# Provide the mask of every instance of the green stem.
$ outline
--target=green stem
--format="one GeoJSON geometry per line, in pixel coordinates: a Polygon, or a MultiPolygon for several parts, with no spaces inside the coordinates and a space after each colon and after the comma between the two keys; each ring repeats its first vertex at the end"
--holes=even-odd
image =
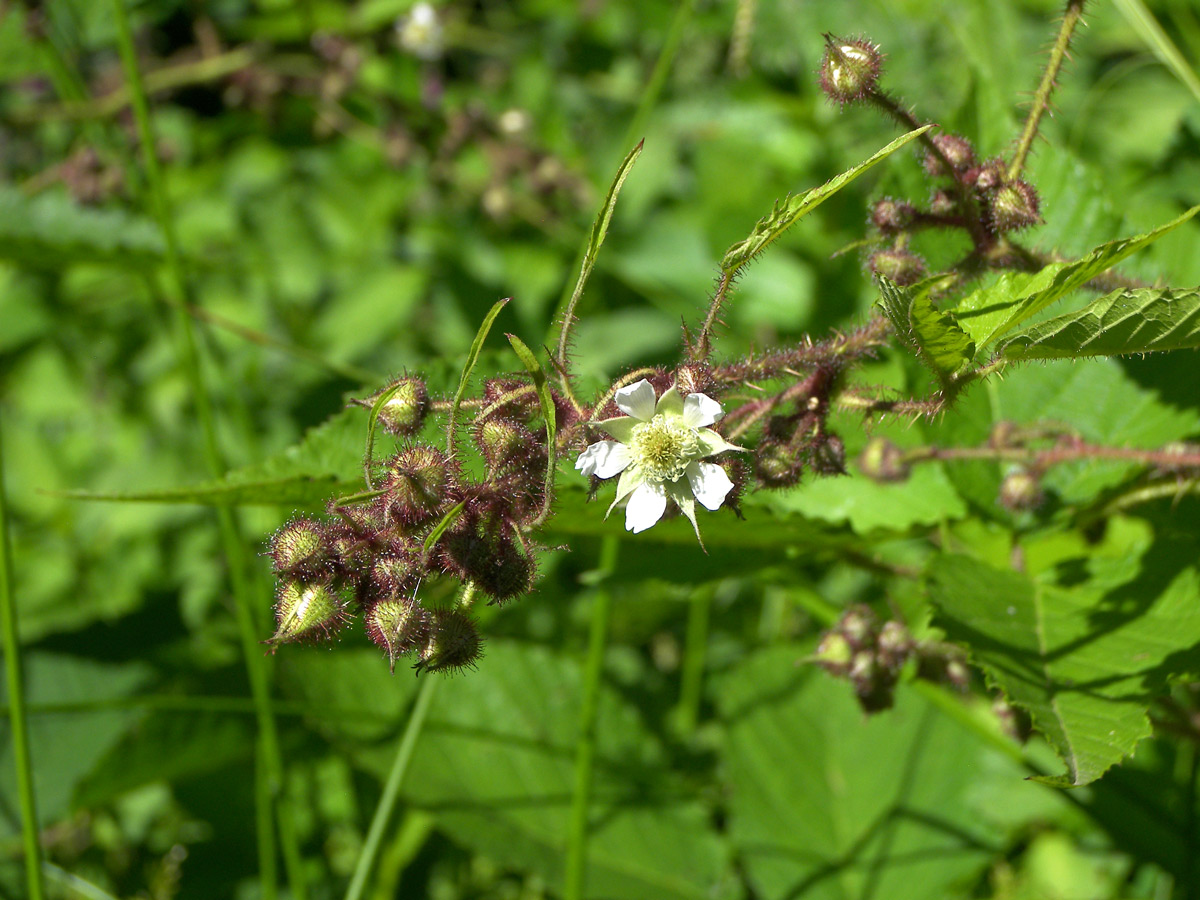
{"type": "Polygon", "coordinates": [[[681,675],[681,685],[678,720],[681,733],[686,737],[693,736],[697,726],[702,695],[709,627],[710,612],[713,596],[710,590],[702,588],[693,592],[689,601],[684,654],[681,675]]]}
{"type": "Polygon", "coordinates": [[[360,900],[368,878],[378,857],[384,833],[392,817],[418,739],[423,729],[439,679],[428,675],[423,681],[397,751],[395,759],[369,827],[367,836],[344,900],[360,900]]]}
{"type": "MultiPolygon", "coordinates": [[[[189,383],[202,436],[202,445],[207,466],[213,478],[221,478],[225,469],[218,446],[214,415],[203,377],[193,322],[183,307],[191,304],[172,212],[156,150],[152,120],[124,0],[111,0],[118,49],[128,83],[145,171],[146,185],[156,218],[163,235],[166,252],[166,271],[177,319],[182,365],[189,383]]],[[[271,704],[267,664],[258,644],[254,594],[246,565],[244,545],[234,513],[230,508],[218,507],[217,513],[223,551],[229,568],[235,614],[256,711],[261,752],[256,770],[258,800],[274,799],[279,818],[291,818],[286,799],[281,794],[283,766],[271,704]]],[[[261,891],[264,900],[272,900],[278,894],[274,874],[274,836],[269,815],[257,816],[261,891]]],[[[283,829],[283,839],[294,843],[283,851],[292,893],[299,900],[306,898],[300,854],[292,829],[283,829]]]]}
{"type": "Polygon", "coordinates": [[[1013,158],[1006,173],[1006,179],[1011,181],[1019,177],[1040,127],[1040,123],[1047,110],[1057,77],[1066,58],[1071,37],[1082,18],[1084,0],[1068,0],[1059,32],[1041,81],[1035,95],[1013,158]]]}
{"type": "Polygon", "coordinates": [[[7,496],[5,489],[2,440],[0,440],[0,625],[2,632],[9,705],[9,716],[16,773],[26,874],[30,900],[41,900],[43,893],[38,824],[24,700],[21,658],[13,584],[13,568],[8,523],[7,496]]]}
{"type": "MultiPolygon", "coordinates": [[[[595,750],[595,731],[603,660],[611,618],[612,606],[611,592],[602,585],[594,592],[588,652],[585,664],[579,731],[576,746],[574,777],[567,846],[564,900],[581,900],[583,895],[587,860],[587,825],[595,750]]],[[[599,568],[602,577],[614,572],[620,540],[610,535],[602,540],[599,568]]]]}

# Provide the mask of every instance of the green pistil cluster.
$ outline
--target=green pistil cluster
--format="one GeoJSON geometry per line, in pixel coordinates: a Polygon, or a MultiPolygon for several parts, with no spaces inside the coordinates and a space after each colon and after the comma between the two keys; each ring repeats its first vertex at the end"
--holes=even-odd
{"type": "Polygon", "coordinates": [[[633,457],[649,480],[673,482],[681,478],[689,464],[705,455],[697,436],[696,429],[688,427],[677,417],[657,414],[650,421],[639,424],[632,429],[630,449],[633,457]]]}

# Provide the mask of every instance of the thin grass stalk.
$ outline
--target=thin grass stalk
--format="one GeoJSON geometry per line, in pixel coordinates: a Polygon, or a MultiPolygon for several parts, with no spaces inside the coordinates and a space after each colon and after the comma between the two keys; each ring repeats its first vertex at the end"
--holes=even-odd
{"type": "Polygon", "coordinates": [[[713,601],[713,591],[706,587],[694,591],[689,601],[686,628],[684,654],[681,669],[681,682],[678,720],[680,732],[686,739],[694,736],[699,718],[699,710],[702,698],[711,605],[713,601]]]}
{"type": "MultiPolygon", "coordinates": [[[[602,584],[594,591],[587,657],[585,663],[579,730],[575,750],[575,766],[567,845],[564,900],[581,900],[584,890],[587,864],[588,820],[594,764],[596,723],[603,661],[612,614],[612,594],[602,584]]],[[[614,571],[620,542],[615,536],[604,537],[601,547],[599,571],[605,575],[614,571]]]]}
{"type": "MultiPolygon", "coordinates": [[[[144,164],[147,189],[166,249],[166,272],[175,307],[183,368],[190,385],[201,433],[205,460],[212,476],[219,479],[225,470],[217,442],[214,413],[202,373],[193,320],[181,306],[189,305],[188,285],[176,235],[173,216],[157,154],[147,94],[143,82],[124,0],[112,0],[117,46],[127,78],[144,164]]],[[[223,550],[229,567],[235,614],[256,712],[261,750],[255,777],[264,781],[256,787],[256,799],[272,798],[278,817],[291,819],[282,791],[283,768],[271,703],[267,664],[258,644],[254,597],[248,575],[242,537],[233,510],[220,506],[217,511],[223,550]]],[[[278,895],[274,874],[274,836],[269,816],[259,815],[256,820],[259,849],[261,894],[265,900],[271,900],[278,895]]],[[[281,836],[294,844],[283,851],[292,895],[300,900],[306,896],[300,854],[293,830],[284,828],[281,836]]]]}
{"type": "Polygon", "coordinates": [[[38,834],[38,822],[23,689],[22,667],[13,584],[13,567],[8,522],[7,496],[5,487],[2,437],[0,433],[0,627],[2,631],[9,710],[17,784],[26,877],[30,900],[41,900],[44,895],[38,834]]]}
{"type": "Polygon", "coordinates": [[[379,855],[384,834],[391,820],[419,737],[424,727],[439,678],[427,675],[423,680],[378,804],[373,815],[364,844],[345,896],[345,900],[361,900],[368,879],[379,855]]]}

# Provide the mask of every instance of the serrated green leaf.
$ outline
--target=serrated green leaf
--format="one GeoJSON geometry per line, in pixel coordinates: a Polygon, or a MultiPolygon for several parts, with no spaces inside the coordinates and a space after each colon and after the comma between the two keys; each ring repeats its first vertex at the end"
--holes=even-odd
{"type": "Polygon", "coordinates": [[[164,255],[164,246],[160,231],[149,219],[135,216],[121,210],[98,210],[77,206],[64,193],[48,192],[32,198],[13,188],[0,186],[0,257],[36,267],[53,268],[76,262],[106,262],[137,268],[158,263],[164,255]]]}
{"type": "Polygon", "coordinates": [[[1073,786],[1088,784],[1134,751],[1136,744],[1152,733],[1146,710],[1155,695],[1163,689],[1169,657],[1174,671],[1183,667],[1181,656],[1195,655],[1200,636],[1200,580],[1194,567],[1182,569],[1165,587],[1156,583],[1161,573],[1148,571],[1143,581],[1105,591],[1104,585],[1088,583],[1065,587],[1010,571],[1000,570],[965,556],[945,555],[936,558],[929,570],[929,593],[938,610],[935,621],[951,639],[967,647],[988,678],[1015,703],[1028,710],[1037,729],[1048,739],[1065,763],[1068,771],[1058,783],[1073,786]]]}
{"type": "Polygon", "coordinates": [[[1010,775],[1005,800],[1046,793],[1045,788],[1021,781],[1018,766],[974,742],[915,692],[898,689],[895,709],[865,718],[848,685],[798,662],[813,650],[811,644],[777,646],[749,657],[722,679],[714,693],[728,727],[721,760],[728,783],[729,831],[755,895],[764,899],[840,900],[863,897],[909,900],[956,896],[951,887],[984,865],[1003,833],[974,798],[981,768],[1000,768],[1010,775]]]}
{"type": "Polygon", "coordinates": [[[927,125],[901,136],[881,149],[867,160],[839,175],[822,185],[799,195],[793,195],[777,202],[769,215],[759,220],[748,237],[730,247],[722,259],[721,270],[724,275],[731,276],[760,253],[800,219],[872,167],[934,126],[927,125]]]}
{"type": "MultiPolygon", "coordinates": [[[[492,639],[473,676],[445,681],[415,754],[405,792],[407,801],[430,810],[455,839],[481,852],[537,873],[547,884],[560,884],[568,832],[582,677],[579,663],[541,647],[492,639]]],[[[727,852],[708,822],[708,812],[665,766],[663,750],[636,710],[610,686],[601,686],[596,733],[596,757],[588,842],[588,897],[652,897],[658,900],[703,900],[724,895],[719,886],[727,876],[727,852]]],[[[377,766],[386,772],[387,757],[381,754],[377,766]]]]}
{"type": "Polygon", "coordinates": [[[1049,283],[1018,299],[1013,307],[996,327],[986,337],[976,342],[980,349],[1043,310],[1059,299],[1107,271],[1129,256],[1182,225],[1200,212],[1200,206],[1196,206],[1173,220],[1145,234],[1110,242],[1102,245],[1077,261],[1057,264],[1045,268],[1037,276],[1040,282],[1049,277],[1049,283]]]}
{"type": "Polygon", "coordinates": [[[885,278],[878,278],[881,295],[879,304],[892,323],[898,336],[934,373],[943,382],[974,356],[975,344],[958,325],[953,315],[934,307],[927,291],[913,291],[896,285],[885,278]]]}
{"type": "Polygon", "coordinates": [[[1046,359],[1120,355],[1195,348],[1200,346],[1200,290],[1123,289],[1101,297],[1082,309],[1047,320],[1018,333],[1002,343],[1001,354],[1011,359],[1046,359]]]}

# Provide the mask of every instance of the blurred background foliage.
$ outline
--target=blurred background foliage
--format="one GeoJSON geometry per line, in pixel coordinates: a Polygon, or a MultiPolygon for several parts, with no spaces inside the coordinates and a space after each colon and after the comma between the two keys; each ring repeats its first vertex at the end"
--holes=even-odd
{"type": "MultiPolygon", "coordinates": [[[[422,372],[445,395],[480,321],[497,298],[512,296],[480,366],[489,372],[517,369],[501,331],[541,347],[597,205],[622,156],[645,137],[582,307],[573,360],[587,392],[635,366],[677,360],[681,322],[703,311],[718,259],[780,196],[825,182],[893,138],[893,128],[863,110],[832,108],[815,87],[823,33],[870,36],[888,53],[885,82],[925,117],[973,137],[983,156],[1008,150],[1060,10],[1054,1],[778,0],[627,4],[603,0],[442,3],[433,39],[406,34],[407,0],[146,0],[132,8],[224,458],[231,470],[261,464],[397,372],[422,372]]],[[[1196,500],[1153,502],[1104,541],[998,507],[999,465],[924,466],[906,485],[883,487],[855,475],[750,498],[742,524],[727,509],[706,519],[707,557],[678,520],[623,544],[609,584],[615,610],[600,708],[587,897],[1200,898],[1195,744],[1161,735],[1095,785],[1067,793],[1022,778],[1062,769],[1045,743],[1004,744],[983,683],[949,715],[945,697],[900,689],[895,710],[865,721],[847,686],[803,664],[831,610],[863,601],[927,634],[931,614],[916,572],[936,547],[964,547],[1003,567],[1018,542],[1037,571],[1089,558],[1182,571],[1198,558],[1196,500]]],[[[0,402],[38,797],[52,896],[255,897],[263,890],[255,844],[255,725],[213,511],[193,504],[76,502],[61,493],[171,490],[207,479],[176,323],[157,283],[165,246],[149,207],[108,3],[57,0],[0,4],[0,402]]],[[[479,610],[489,647],[478,669],[441,686],[370,889],[375,897],[528,898],[560,895],[587,622],[602,535],[621,533],[567,485],[538,592],[502,610],[479,610]]],[[[1031,166],[1047,219],[1030,241],[1069,254],[1158,225],[1200,200],[1200,102],[1114,4],[1094,3],[1031,166]]],[[[417,683],[357,634],[330,648],[287,647],[269,661],[292,817],[310,897],[339,896],[354,866],[417,683]]],[[[885,423],[875,430],[903,444],[979,442],[999,419],[1067,421],[1091,440],[1146,447],[1200,435],[1194,355],[1025,368],[932,424],[885,423]]],[[[862,322],[876,295],[858,252],[870,199],[923,192],[917,153],[904,150],[802,222],[743,279],[717,351],[726,355],[862,322]]],[[[1125,266],[1128,275],[1180,285],[1200,283],[1194,226],[1173,233],[1125,266]]],[[[0,743],[0,893],[22,895],[12,752],[0,743]]],[[[1137,472],[1079,465],[1058,469],[1048,485],[1059,504],[1088,503],[1137,472]]],[[[1148,7],[1188,60],[1200,59],[1200,18],[1187,0],[1156,0],[1148,7]]],[[[238,512],[252,554],[295,509],[259,503],[238,512]]],[[[333,433],[326,470],[353,472],[361,452],[363,415],[333,433]]],[[[866,383],[923,384],[911,361],[895,354],[860,373],[866,383]]],[[[270,635],[270,579],[265,560],[254,560],[261,637],[270,635]]],[[[865,442],[859,422],[847,415],[838,423],[852,457],[865,442]]]]}

